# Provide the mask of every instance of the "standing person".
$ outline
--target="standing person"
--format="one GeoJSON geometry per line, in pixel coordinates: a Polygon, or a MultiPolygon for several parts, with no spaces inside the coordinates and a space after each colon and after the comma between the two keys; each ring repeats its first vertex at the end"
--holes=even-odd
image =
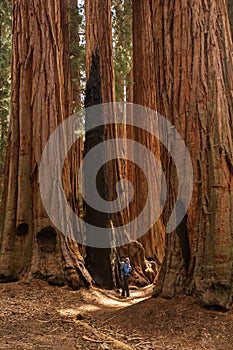
{"type": "MultiPolygon", "coordinates": [[[[120,273],[119,280],[120,288],[124,287],[123,286],[124,276],[124,272],[125,258],[121,258],[119,264],[120,273]]],[[[118,292],[120,292],[119,289],[118,292]]]]}
{"type": "Polygon", "coordinates": [[[120,266],[120,270],[122,279],[123,281],[124,273],[125,259],[123,258],[122,258],[119,264],[120,266]]]}
{"type": "Polygon", "coordinates": [[[123,284],[122,293],[122,297],[129,297],[129,282],[130,274],[132,269],[130,264],[130,260],[128,257],[125,259],[125,263],[123,269],[123,284]]]}

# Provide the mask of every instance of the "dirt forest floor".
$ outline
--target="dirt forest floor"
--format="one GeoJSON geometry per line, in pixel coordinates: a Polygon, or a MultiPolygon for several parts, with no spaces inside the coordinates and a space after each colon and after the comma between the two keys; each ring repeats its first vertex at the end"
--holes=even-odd
{"type": "Polygon", "coordinates": [[[172,300],[166,300],[159,298],[151,298],[152,286],[141,289],[134,288],[131,292],[132,298],[121,300],[115,291],[107,291],[96,288],[89,290],[72,291],[65,287],[52,287],[40,281],[29,284],[20,283],[0,284],[0,349],[23,350],[35,349],[40,350],[67,350],[80,349],[84,350],[101,349],[111,350],[120,349],[138,349],[142,350],[159,349],[163,350],[174,349],[184,350],[207,349],[229,350],[233,349],[233,311],[223,312],[205,308],[194,298],[178,296],[172,300]]]}

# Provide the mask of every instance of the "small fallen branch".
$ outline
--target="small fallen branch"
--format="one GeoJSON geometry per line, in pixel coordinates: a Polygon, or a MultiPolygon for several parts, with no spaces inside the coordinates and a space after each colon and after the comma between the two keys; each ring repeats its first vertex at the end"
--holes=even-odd
{"type": "MultiPolygon", "coordinates": [[[[77,320],[74,319],[73,321],[81,326],[85,328],[89,331],[102,338],[105,338],[108,342],[113,344],[115,346],[121,348],[119,349],[135,350],[135,348],[125,343],[110,336],[98,331],[98,330],[88,324],[83,321],[77,320]]],[[[100,341],[101,343],[104,341],[96,339],[95,339],[84,336],[83,337],[83,338],[84,340],[94,341],[99,343],[100,341]],[[85,339],[84,338],[84,337],[87,338],[85,339]]]]}
{"type": "MultiPolygon", "coordinates": [[[[84,340],[97,343],[104,343],[102,342],[104,341],[95,339],[85,336],[85,335],[81,338],[84,340]]],[[[111,342],[109,341],[108,341],[109,343],[111,342]]]]}
{"type": "Polygon", "coordinates": [[[114,316],[106,320],[102,323],[102,326],[110,321],[117,316],[114,316]]]}

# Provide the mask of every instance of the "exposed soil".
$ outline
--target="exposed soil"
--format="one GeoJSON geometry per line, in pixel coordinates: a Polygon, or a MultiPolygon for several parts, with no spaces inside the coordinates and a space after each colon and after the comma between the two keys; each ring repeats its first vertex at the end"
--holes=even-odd
{"type": "Polygon", "coordinates": [[[52,287],[40,281],[30,284],[18,283],[0,284],[0,349],[20,349],[24,350],[33,349],[40,350],[45,349],[64,350],[80,349],[84,350],[101,349],[180,349],[184,350],[207,349],[229,350],[233,349],[233,311],[224,312],[203,308],[196,299],[183,296],[178,296],[170,301],[159,298],[151,298],[152,286],[141,289],[131,290],[132,299],[120,299],[118,293],[94,288],[89,291],[84,289],[74,292],[65,287],[52,287]]]}

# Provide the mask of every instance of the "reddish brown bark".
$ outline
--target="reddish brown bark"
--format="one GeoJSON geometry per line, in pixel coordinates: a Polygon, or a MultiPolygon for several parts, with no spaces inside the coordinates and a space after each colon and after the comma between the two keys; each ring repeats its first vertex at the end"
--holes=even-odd
{"type": "MultiPolygon", "coordinates": [[[[87,82],[85,104],[85,108],[98,104],[115,101],[115,93],[114,70],[113,59],[112,36],[111,9],[111,0],[104,1],[98,0],[88,0],[85,2],[86,24],[86,72],[87,82]]],[[[111,288],[114,286],[114,280],[112,262],[114,260],[113,251],[109,248],[96,248],[89,246],[86,249],[86,263],[96,283],[104,287],[111,288]]],[[[115,194],[114,185],[117,176],[116,167],[116,163],[106,164],[105,156],[109,150],[105,149],[101,155],[103,167],[99,172],[97,183],[98,191],[105,200],[112,200],[115,194]]],[[[86,134],[85,143],[85,154],[97,144],[117,135],[116,130],[114,126],[108,127],[104,125],[86,134]]],[[[89,205],[85,206],[86,221],[93,226],[110,227],[111,216],[94,210],[89,205]]],[[[84,174],[85,180],[85,189],[90,188],[88,175],[88,171],[84,174]]],[[[108,122],[108,115],[105,115],[103,108],[103,122],[108,122]]],[[[86,116],[86,125],[88,124],[88,120],[86,116]]],[[[94,241],[97,238],[93,237],[94,241]]]]}
{"type": "MultiPolygon", "coordinates": [[[[133,2],[133,75],[134,79],[133,90],[133,97],[134,103],[156,110],[156,88],[155,65],[155,60],[153,36],[153,25],[151,1],[147,0],[137,0],[133,2]]],[[[151,228],[149,232],[139,239],[145,250],[145,254],[147,258],[154,259],[161,264],[164,256],[164,228],[160,218],[155,225],[151,228]]],[[[154,178],[155,188],[147,190],[146,177],[136,168],[137,211],[141,211],[147,199],[147,196],[151,196],[151,191],[156,191],[160,197],[160,183],[155,181],[162,175],[156,175],[150,163],[149,159],[143,159],[144,162],[149,170],[150,176],[154,178]]],[[[145,131],[134,129],[134,136],[136,140],[150,149],[159,160],[160,154],[160,149],[158,141],[152,138],[145,131]]],[[[147,215],[151,217],[151,211],[159,209],[151,206],[147,215]]],[[[139,230],[143,230],[142,226],[139,230]]]]}
{"type": "Polygon", "coordinates": [[[129,75],[128,73],[127,80],[128,82],[126,88],[126,101],[130,103],[133,103],[133,69],[131,69],[129,75]]]}
{"type": "Polygon", "coordinates": [[[104,3],[100,0],[90,1],[92,0],[88,0],[85,2],[86,24],[86,77],[87,81],[88,81],[92,64],[92,58],[93,54],[98,53],[100,58],[100,77],[102,84],[101,83],[102,103],[115,101],[114,73],[113,62],[112,33],[111,28],[112,28],[111,13],[111,2],[107,0],[104,3]]]}
{"type": "MultiPolygon", "coordinates": [[[[227,309],[232,302],[232,264],[233,260],[232,245],[232,215],[233,163],[232,124],[233,102],[232,93],[233,81],[232,46],[230,29],[227,14],[226,2],[219,0],[208,2],[200,0],[196,1],[153,1],[154,31],[156,54],[158,93],[157,103],[159,112],[170,120],[179,131],[186,143],[192,159],[194,171],[194,184],[192,201],[181,231],[179,227],[166,237],[166,253],[158,284],[156,293],[169,298],[178,292],[183,291],[198,295],[204,304],[221,306],[227,309]]],[[[170,180],[169,191],[169,199],[170,207],[165,216],[166,221],[172,206],[176,199],[175,193],[176,181],[171,165],[167,164],[167,176],[170,180]]]]}
{"type": "MultiPolygon", "coordinates": [[[[68,117],[71,111],[71,93],[69,58],[68,2],[51,0],[46,1],[38,0],[29,1],[23,0],[13,0],[13,45],[11,113],[10,134],[8,142],[7,159],[3,205],[4,209],[2,219],[0,260],[0,272],[1,280],[12,280],[20,278],[27,272],[31,277],[36,276],[46,279],[51,283],[58,284],[69,283],[73,288],[77,288],[84,283],[90,283],[91,279],[84,267],[84,262],[78,250],[77,243],[71,240],[72,232],[65,237],[54,227],[43,208],[38,185],[38,172],[42,151],[50,135],[60,123],[68,117]]],[[[63,180],[66,193],[72,193],[70,165],[66,161],[63,180]]],[[[51,197],[51,205],[56,206],[57,190],[55,185],[51,197]]],[[[53,158],[59,162],[59,155],[55,154],[53,158]]],[[[71,198],[70,204],[73,205],[75,198],[71,198]]]]}

